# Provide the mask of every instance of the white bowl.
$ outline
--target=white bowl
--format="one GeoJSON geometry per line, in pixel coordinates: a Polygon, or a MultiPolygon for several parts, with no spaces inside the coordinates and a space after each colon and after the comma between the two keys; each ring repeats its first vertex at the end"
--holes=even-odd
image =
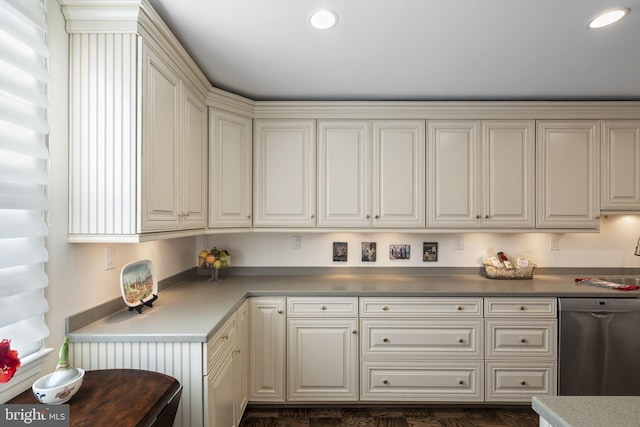
{"type": "Polygon", "coordinates": [[[35,381],[32,387],[33,393],[37,400],[44,404],[63,404],[70,400],[78,391],[82,384],[85,371],[82,369],[76,368],[80,374],[63,385],[47,388],[45,385],[50,377],[53,373],[44,376],[35,381]]]}

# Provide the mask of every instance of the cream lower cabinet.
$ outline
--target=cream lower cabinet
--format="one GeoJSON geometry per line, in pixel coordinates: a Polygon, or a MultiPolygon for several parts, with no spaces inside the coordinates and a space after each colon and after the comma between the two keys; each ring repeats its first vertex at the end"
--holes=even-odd
{"type": "Polygon", "coordinates": [[[576,228],[595,229],[599,228],[600,202],[600,121],[538,121],[536,131],[537,205],[536,228],[576,228]]]}
{"type": "Polygon", "coordinates": [[[602,132],[602,168],[601,209],[609,211],[628,211],[635,212],[640,211],[640,121],[604,121],[602,132]]]}
{"type": "Polygon", "coordinates": [[[533,395],[548,396],[556,394],[557,370],[557,306],[555,298],[485,298],[485,335],[486,339],[485,352],[486,365],[485,400],[489,402],[513,402],[530,403],[533,395]]]}
{"type": "Polygon", "coordinates": [[[385,401],[482,402],[484,397],[484,380],[482,298],[435,298],[361,297],[360,302],[361,342],[361,363],[360,400],[365,401],[385,401]]]}
{"type": "Polygon", "coordinates": [[[265,297],[249,298],[249,347],[250,351],[249,370],[249,400],[257,402],[285,402],[286,348],[286,316],[285,312],[286,298],[282,297],[269,298],[265,297]]]}
{"type": "Polygon", "coordinates": [[[292,298],[287,298],[287,337],[287,401],[358,401],[358,306],[357,298],[292,298]]]}

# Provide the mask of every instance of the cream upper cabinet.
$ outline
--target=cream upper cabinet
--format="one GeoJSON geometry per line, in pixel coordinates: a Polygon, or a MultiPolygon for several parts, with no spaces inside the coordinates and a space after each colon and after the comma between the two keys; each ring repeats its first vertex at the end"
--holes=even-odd
{"type": "Polygon", "coordinates": [[[600,121],[538,121],[536,137],[537,163],[537,228],[599,228],[600,184],[600,121]]]}
{"type": "Polygon", "coordinates": [[[316,223],[316,120],[295,120],[261,119],[254,121],[254,200],[253,206],[254,214],[253,223],[255,227],[314,227],[316,223]]]}
{"type": "Polygon", "coordinates": [[[142,231],[168,231],[189,228],[204,228],[206,224],[206,190],[207,162],[206,158],[207,112],[205,103],[194,94],[182,80],[167,60],[144,44],[142,50],[142,71],[143,75],[142,98],[143,102],[142,141],[142,231]]]}
{"type": "Polygon", "coordinates": [[[425,162],[424,145],[424,121],[318,121],[318,227],[424,227],[424,166],[425,162]]]}
{"type": "Polygon", "coordinates": [[[211,108],[209,118],[210,130],[209,169],[209,227],[215,228],[230,227],[251,227],[252,199],[252,120],[246,117],[211,108]]]}
{"type": "Polygon", "coordinates": [[[601,209],[609,211],[640,211],[640,121],[604,121],[602,135],[602,168],[601,209]]]}
{"type": "Polygon", "coordinates": [[[478,227],[515,228],[533,228],[535,224],[534,196],[535,174],[535,149],[534,126],[532,121],[439,121],[429,123],[428,146],[428,206],[427,227],[474,228],[478,227]]]}

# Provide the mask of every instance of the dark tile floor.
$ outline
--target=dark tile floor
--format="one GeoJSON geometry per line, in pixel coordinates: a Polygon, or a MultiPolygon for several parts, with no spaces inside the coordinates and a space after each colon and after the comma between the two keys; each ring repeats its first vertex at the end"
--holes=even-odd
{"type": "Polygon", "coordinates": [[[422,407],[348,407],[286,408],[248,407],[241,421],[240,427],[316,427],[334,426],[355,427],[516,427],[539,427],[538,415],[529,407],[507,407],[493,408],[479,407],[475,408],[426,406],[422,407]]]}

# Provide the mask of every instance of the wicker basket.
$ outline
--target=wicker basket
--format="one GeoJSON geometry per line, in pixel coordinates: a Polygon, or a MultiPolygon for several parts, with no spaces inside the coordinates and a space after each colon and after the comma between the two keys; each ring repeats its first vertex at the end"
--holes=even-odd
{"type": "Polygon", "coordinates": [[[492,279],[531,279],[533,276],[533,272],[536,266],[535,264],[528,265],[530,266],[514,269],[509,270],[502,268],[497,268],[492,265],[484,265],[485,269],[486,277],[492,279]]]}

